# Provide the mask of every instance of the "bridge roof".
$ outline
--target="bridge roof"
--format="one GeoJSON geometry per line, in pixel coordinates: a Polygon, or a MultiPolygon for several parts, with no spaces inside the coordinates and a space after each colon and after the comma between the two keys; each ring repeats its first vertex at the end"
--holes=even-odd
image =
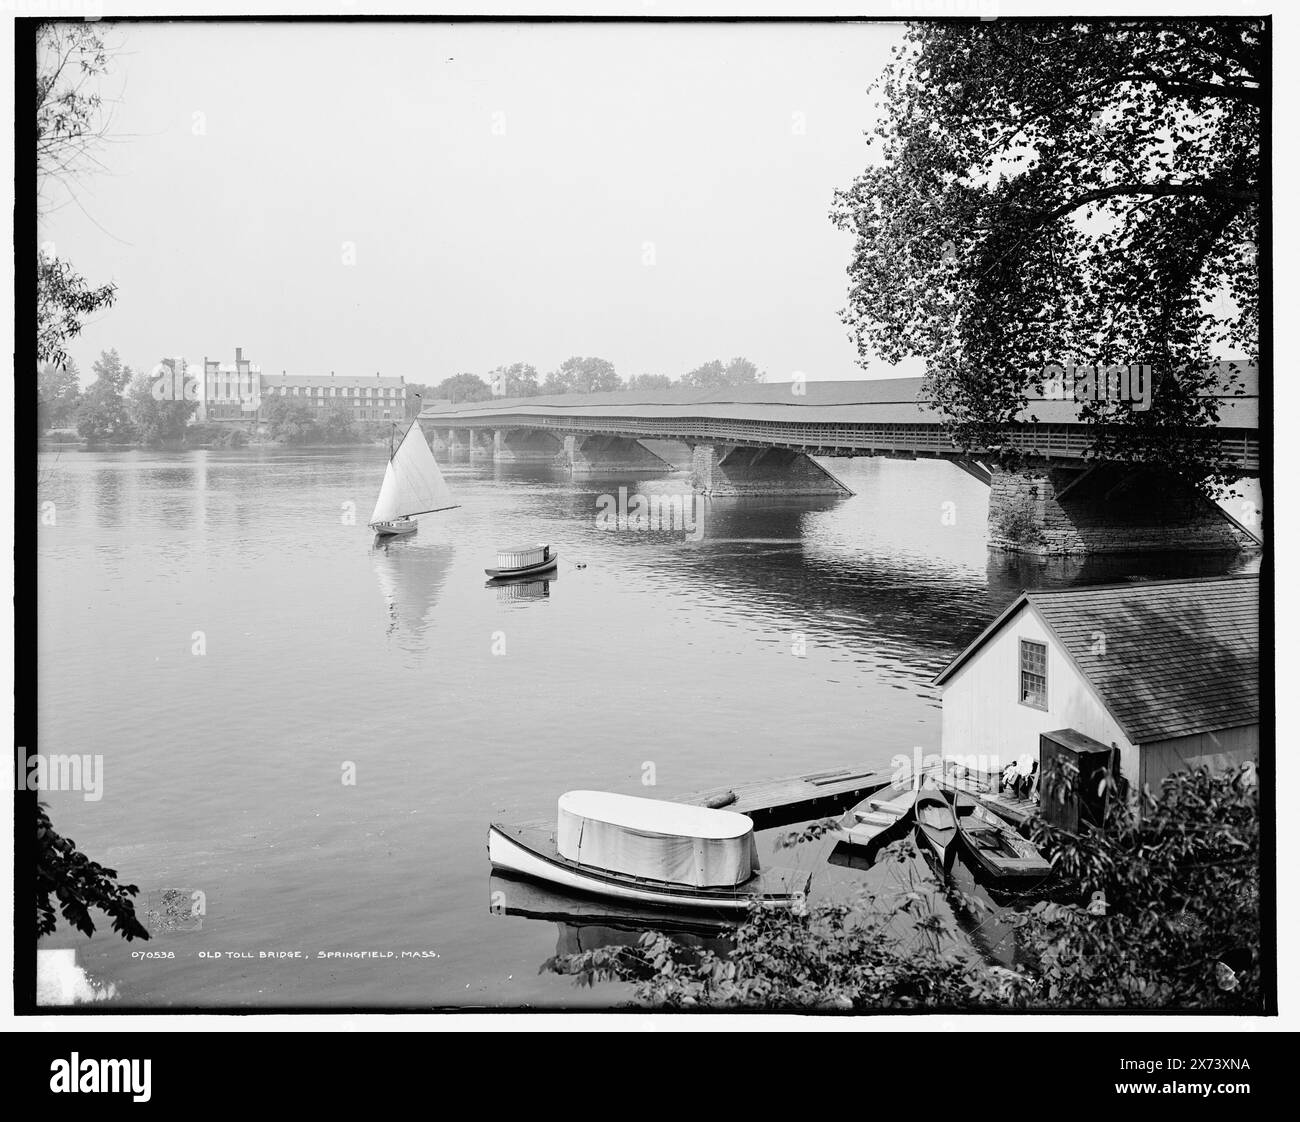
{"type": "MultiPolygon", "coordinates": [[[[793,383],[768,383],[712,390],[681,388],[505,398],[455,404],[438,403],[421,411],[421,417],[428,420],[530,415],[667,418],[681,417],[771,420],[813,423],[937,424],[943,418],[923,397],[921,377],[866,380],[805,382],[802,394],[793,393],[793,383]]],[[[1258,380],[1255,366],[1242,363],[1243,395],[1222,396],[1218,428],[1258,428],[1258,380]]],[[[1034,399],[1019,418],[1049,424],[1078,423],[1080,406],[1074,401],[1034,399]]]]}

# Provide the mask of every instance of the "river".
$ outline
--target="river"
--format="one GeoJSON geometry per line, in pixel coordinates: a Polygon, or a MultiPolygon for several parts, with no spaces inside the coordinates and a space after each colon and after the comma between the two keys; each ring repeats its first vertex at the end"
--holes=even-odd
{"type": "MultiPolygon", "coordinates": [[[[461,508],[423,518],[418,535],[376,549],[365,525],[384,467],[383,447],[349,449],[50,453],[41,455],[39,498],[54,520],[38,529],[39,751],[103,756],[102,798],[71,790],[47,794],[55,827],[157,905],[167,890],[202,907],[145,943],[125,943],[102,920],[92,940],[61,928],[40,947],[74,949],[85,991],[101,1007],[489,1007],[606,1005],[628,997],[620,983],[587,988],[538,968],[551,954],[583,944],[570,926],[492,912],[484,834],[491,819],[551,817],[558,794],[578,787],[656,796],[850,764],[884,766],[896,753],[938,748],[940,712],[931,677],[1023,587],[1229,572],[1255,564],[1249,558],[1177,556],[1050,562],[995,553],[986,548],[987,488],[945,461],[854,460],[829,464],[857,493],[847,498],[701,500],[699,530],[616,528],[599,518],[604,494],[681,491],[683,479],[574,481],[550,468],[451,462],[444,469],[461,508]],[[528,586],[484,587],[496,546],[549,540],[562,554],[556,579],[528,586]],[[322,952],[375,952],[376,957],[320,957],[322,952]]],[[[812,850],[797,857],[824,878],[827,863],[812,850]]]]}

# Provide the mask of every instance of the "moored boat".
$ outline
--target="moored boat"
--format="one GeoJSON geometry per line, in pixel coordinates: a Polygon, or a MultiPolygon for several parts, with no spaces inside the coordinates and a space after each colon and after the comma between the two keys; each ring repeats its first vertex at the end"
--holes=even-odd
{"type": "Polygon", "coordinates": [[[922,840],[937,856],[941,868],[947,869],[956,852],[957,829],[956,818],[952,808],[939,790],[928,786],[917,792],[914,809],[918,833],[922,840]]]}
{"type": "Polygon", "coordinates": [[[535,545],[502,549],[497,550],[497,567],[484,569],[487,576],[496,580],[501,580],[542,574],[556,568],[559,554],[544,542],[535,545]]]}
{"type": "Polygon", "coordinates": [[[488,838],[489,856],[493,867],[568,890],[654,907],[691,911],[699,909],[741,912],[755,904],[786,909],[805,899],[812,873],[785,873],[760,869],[750,819],[744,815],[697,806],[591,791],[572,791],[560,797],[556,827],[490,824],[488,838]]]}
{"type": "Polygon", "coordinates": [[[1010,880],[1018,878],[1043,878],[1051,872],[1052,867],[1032,843],[1007,822],[969,796],[955,791],[953,797],[956,824],[963,847],[976,864],[994,880],[1010,880]]]}
{"type": "Polygon", "coordinates": [[[911,816],[917,792],[910,779],[880,790],[849,809],[841,818],[835,836],[841,842],[866,848],[881,835],[900,825],[911,816]]]}

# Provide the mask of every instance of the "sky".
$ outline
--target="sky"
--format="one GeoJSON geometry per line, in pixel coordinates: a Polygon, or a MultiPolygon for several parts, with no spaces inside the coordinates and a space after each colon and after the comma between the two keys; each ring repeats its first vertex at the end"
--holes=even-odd
{"type": "Polygon", "coordinates": [[[115,101],[103,172],[82,179],[76,197],[43,220],[39,236],[95,284],[116,281],[119,301],[91,321],[69,348],[86,382],[97,354],[111,347],[138,370],[166,356],[232,361],[236,345],[266,372],[402,375],[425,384],[518,361],[534,364],[543,375],[573,354],[611,360],[620,374],[681,374],[711,359],[747,355],[774,382],[921,374],[920,364],[862,369],[837,311],[845,304],[851,239],[827,218],[834,194],[864,168],[875,113],[868,89],[902,36],[902,25],[274,24],[102,24],[117,52],[102,90],[115,101]]]}

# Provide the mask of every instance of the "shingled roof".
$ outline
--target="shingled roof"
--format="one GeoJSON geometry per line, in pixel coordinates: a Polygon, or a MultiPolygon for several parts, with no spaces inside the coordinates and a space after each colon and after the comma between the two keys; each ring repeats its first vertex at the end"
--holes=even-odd
{"type": "Polygon", "coordinates": [[[934,679],[940,685],[1026,604],[1034,610],[1102,700],[1132,743],[1138,744],[1254,723],[1259,720],[1259,580],[1254,576],[1142,582],[1024,593],[934,679]]]}

